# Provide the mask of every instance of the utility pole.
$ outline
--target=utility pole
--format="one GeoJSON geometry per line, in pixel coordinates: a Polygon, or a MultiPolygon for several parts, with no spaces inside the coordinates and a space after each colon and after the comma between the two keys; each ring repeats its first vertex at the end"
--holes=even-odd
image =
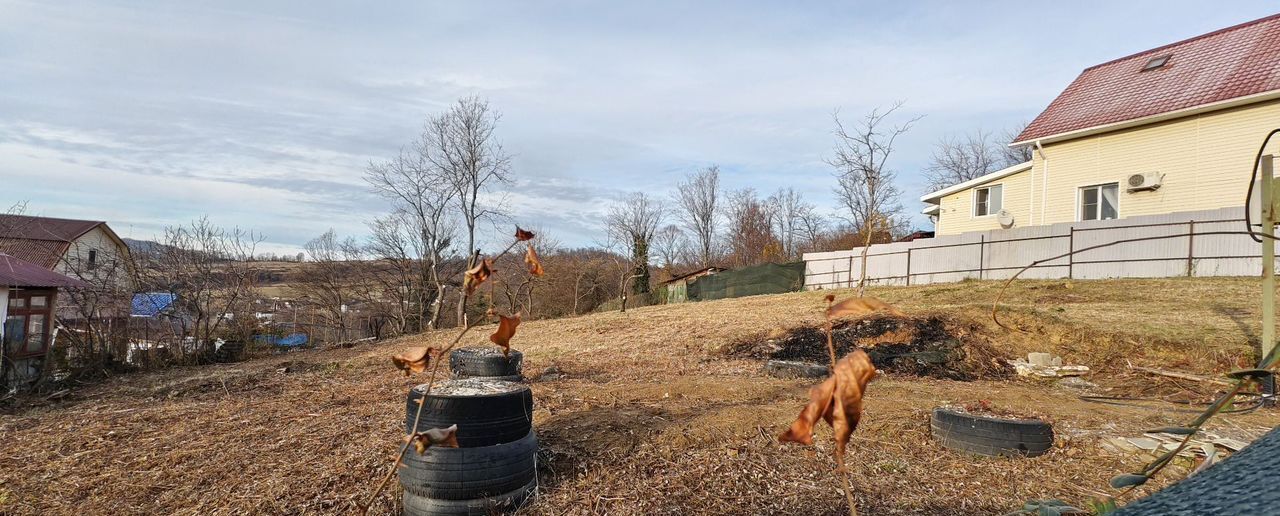
{"type": "MultiPolygon", "coordinates": [[[[1265,155],[1259,164],[1261,174],[1260,197],[1261,203],[1260,210],[1262,222],[1261,232],[1265,235],[1262,240],[1262,329],[1260,347],[1261,357],[1268,357],[1275,345],[1275,331],[1276,327],[1275,312],[1276,281],[1275,276],[1275,241],[1273,237],[1277,219],[1277,205],[1275,201],[1274,174],[1274,155],[1265,155]]],[[[1263,382],[1263,394],[1269,397],[1275,394],[1275,384],[1274,377],[1268,376],[1263,382]]],[[[1273,398],[1268,404],[1274,403],[1273,398]]]]}

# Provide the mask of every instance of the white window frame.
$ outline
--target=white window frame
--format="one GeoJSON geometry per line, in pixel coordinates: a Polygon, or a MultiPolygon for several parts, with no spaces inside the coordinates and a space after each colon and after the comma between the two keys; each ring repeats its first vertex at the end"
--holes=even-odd
{"type": "Polygon", "coordinates": [[[1003,209],[1003,188],[1004,184],[1001,182],[999,183],[991,183],[972,188],[970,209],[971,218],[988,218],[996,216],[999,210],[992,212],[990,210],[990,196],[988,200],[988,213],[985,215],[977,215],[977,194],[979,190],[988,190],[994,187],[1000,187],[1001,196],[1001,204],[1000,208],[1003,209]]]}
{"type": "MultiPolygon", "coordinates": [[[[1103,220],[1117,220],[1122,218],[1122,213],[1121,200],[1123,191],[1119,187],[1120,181],[1110,181],[1112,182],[1094,183],[1081,185],[1076,188],[1075,203],[1075,221],[1080,222],[1087,222],[1103,220]],[[1113,185],[1116,187],[1116,219],[1104,219],[1098,218],[1087,220],[1083,219],[1083,208],[1082,204],[1083,192],[1085,189],[1096,188],[1113,185]]],[[[1099,213],[1101,209],[1101,190],[1099,190],[1099,213]]]]}

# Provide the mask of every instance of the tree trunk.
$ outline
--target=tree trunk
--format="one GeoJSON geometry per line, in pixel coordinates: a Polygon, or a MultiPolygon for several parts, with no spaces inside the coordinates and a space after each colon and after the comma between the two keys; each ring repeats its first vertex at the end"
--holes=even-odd
{"type": "Polygon", "coordinates": [[[858,284],[857,293],[857,297],[863,297],[865,293],[867,274],[867,269],[868,251],[871,244],[872,236],[872,228],[869,226],[863,229],[866,233],[864,245],[862,249],[860,261],[861,261],[860,280],[858,284]]]}

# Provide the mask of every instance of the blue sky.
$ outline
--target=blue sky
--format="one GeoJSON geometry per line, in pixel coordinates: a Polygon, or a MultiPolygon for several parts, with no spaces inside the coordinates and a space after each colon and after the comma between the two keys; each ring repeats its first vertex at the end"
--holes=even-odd
{"type": "Polygon", "coordinates": [[[668,192],[684,174],[713,163],[721,165],[725,186],[769,192],[784,185],[796,188],[827,212],[834,212],[832,169],[823,162],[832,149],[832,109],[852,118],[874,107],[904,99],[903,115],[926,115],[902,141],[890,167],[898,171],[907,210],[918,213],[924,168],[934,141],[981,127],[996,132],[1034,117],[1086,66],[1274,13],[1277,4],[1263,1],[1021,2],[240,2],[35,2],[0,0],[0,204],[29,200],[29,214],[107,220],[121,235],[144,238],[207,213],[218,224],[253,228],[266,235],[266,250],[290,251],[331,227],[341,234],[362,236],[366,221],[387,209],[360,180],[367,162],[391,156],[418,132],[424,119],[463,95],[480,94],[502,113],[499,137],[514,159],[515,184],[506,209],[518,223],[543,227],[566,245],[588,245],[601,237],[600,219],[609,201],[628,191],[668,192]]]}

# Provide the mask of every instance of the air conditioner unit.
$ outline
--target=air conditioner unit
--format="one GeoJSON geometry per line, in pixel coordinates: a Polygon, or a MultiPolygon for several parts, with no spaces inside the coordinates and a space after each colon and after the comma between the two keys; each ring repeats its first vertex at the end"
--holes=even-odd
{"type": "Polygon", "coordinates": [[[1155,172],[1150,173],[1134,174],[1129,176],[1127,182],[1128,186],[1127,191],[1131,192],[1149,190],[1155,190],[1161,187],[1163,178],[1163,174],[1155,172]]]}

